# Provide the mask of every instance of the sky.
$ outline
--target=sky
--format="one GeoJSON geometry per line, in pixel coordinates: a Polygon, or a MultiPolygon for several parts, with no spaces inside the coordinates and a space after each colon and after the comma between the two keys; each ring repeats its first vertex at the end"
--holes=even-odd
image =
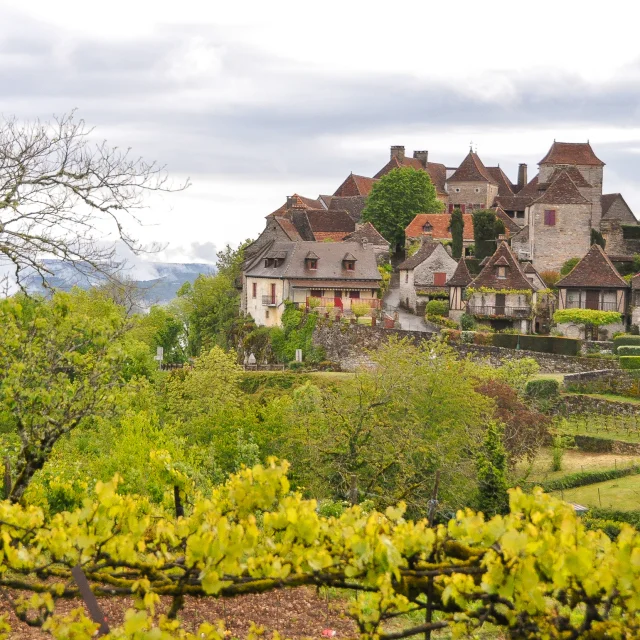
{"type": "Polygon", "coordinates": [[[527,162],[530,177],[553,141],[589,141],[605,164],[605,192],[621,192],[633,210],[640,214],[640,58],[633,2],[599,2],[568,0],[521,3],[501,1],[438,3],[427,0],[392,3],[325,0],[321,3],[283,1],[232,3],[120,1],[104,3],[0,0],[0,114],[21,119],[47,118],[74,110],[93,127],[98,138],[165,165],[176,185],[189,177],[192,185],[187,191],[150,198],[140,226],[129,230],[144,242],[159,242],[165,248],[151,259],[180,262],[212,262],[218,248],[256,237],[264,227],[264,218],[294,192],[309,197],[333,193],[350,172],[371,176],[387,162],[391,144],[429,151],[429,160],[457,166],[473,144],[486,165],[500,165],[515,183],[518,163],[527,162]]]}

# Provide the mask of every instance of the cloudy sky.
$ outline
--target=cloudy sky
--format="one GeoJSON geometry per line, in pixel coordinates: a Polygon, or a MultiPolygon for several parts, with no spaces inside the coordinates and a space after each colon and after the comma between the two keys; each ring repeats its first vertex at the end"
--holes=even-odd
{"type": "Polygon", "coordinates": [[[109,142],[165,164],[177,182],[189,176],[194,186],[185,192],[150,201],[137,234],[142,240],[169,243],[158,259],[201,262],[214,259],[215,248],[259,235],[264,217],[294,192],[311,197],[334,191],[350,171],[371,176],[387,161],[390,145],[403,143],[408,150],[429,149],[429,160],[457,166],[473,142],[485,164],[499,164],[515,182],[518,162],[528,162],[530,176],[553,140],[590,142],[605,163],[605,191],[622,191],[633,210],[640,213],[640,50],[631,2],[545,1],[523,3],[495,0],[449,3],[406,0],[400,4],[325,0],[321,3],[273,1],[218,2],[115,0],[105,3],[0,0],[0,113],[26,119],[64,113],[73,108],[109,142]]]}

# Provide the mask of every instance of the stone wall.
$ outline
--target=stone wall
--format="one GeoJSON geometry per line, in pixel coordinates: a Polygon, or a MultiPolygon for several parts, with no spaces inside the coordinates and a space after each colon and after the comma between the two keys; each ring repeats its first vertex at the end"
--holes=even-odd
{"type": "MultiPolygon", "coordinates": [[[[415,344],[432,338],[434,334],[425,332],[396,330],[386,330],[380,327],[369,327],[361,325],[344,325],[319,323],[315,330],[313,340],[315,345],[325,349],[327,359],[340,364],[343,370],[350,371],[362,365],[366,366],[372,362],[367,352],[373,350],[386,343],[392,334],[402,338],[406,337],[415,344]]],[[[617,365],[616,361],[558,355],[488,346],[455,343],[451,345],[462,357],[469,357],[473,360],[487,362],[494,366],[499,366],[507,361],[530,357],[538,362],[543,373],[571,373],[594,370],[617,365]]]]}
{"type": "Polygon", "coordinates": [[[620,401],[613,401],[581,394],[563,394],[557,404],[553,408],[552,413],[558,415],[580,415],[587,414],[591,415],[620,416],[640,416],[640,404],[636,403],[620,401]]]}
{"type": "Polygon", "coordinates": [[[613,369],[611,365],[618,366],[618,360],[604,360],[609,363],[607,369],[587,371],[574,375],[565,376],[564,383],[565,388],[572,391],[580,393],[610,393],[632,397],[640,397],[640,377],[630,372],[622,371],[613,369]]]}
{"type": "Polygon", "coordinates": [[[448,186],[448,203],[456,205],[465,205],[465,213],[472,213],[468,205],[477,205],[482,209],[486,209],[492,206],[498,191],[498,186],[487,182],[454,182],[448,186]]]}

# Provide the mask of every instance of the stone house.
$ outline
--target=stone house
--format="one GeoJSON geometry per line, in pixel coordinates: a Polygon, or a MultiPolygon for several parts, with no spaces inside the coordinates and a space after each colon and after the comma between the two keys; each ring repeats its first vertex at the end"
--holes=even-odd
{"type": "MultiPolygon", "coordinates": [[[[439,214],[417,214],[405,229],[405,245],[408,251],[414,245],[423,241],[450,242],[452,238],[450,225],[451,221],[451,215],[447,213],[439,214]]],[[[472,214],[463,214],[463,247],[467,247],[472,245],[474,241],[472,214]]]]}
{"type": "Polygon", "coordinates": [[[343,242],[357,242],[366,246],[371,246],[376,256],[377,263],[381,265],[389,262],[390,256],[390,244],[375,228],[370,221],[363,224],[356,224],[356,230],[343,238],[343,242]]]}
{"type": "Polygon", "coordinates": [[[448,208],[450,214],[457,207],[464,213],[469,212],[475,209],[487,209],[492,207],[499,191],[499,182],[484,165],[476,153],[469,151],[469,153],[451,176],[447,178],[448,208]]]}
{"type": "Polygon", "coordinates": [[[640,238],[630,238],[626,236],[625,225],[637,226],[638,223],[633,213],[620,193],[602,195],[601,202],[602,215],[600,229],[606,243],[605,252],[611,256],[631,256],[640,252],[640,238]]]}
{"type": "Polygon", "coordinates": [[[448,292],[446,285],[447,281],[454,275],[457,265],[440,242],[424,241],[416,253],[408,258],[398,266],[400,303],[415,313],[423,315],[428,300],[436,298],[441,299],[447,296],[448,292]]]}
{"type": "Polygon", "coordinates": [[[513,328],[522,333],[530,333],[536,297],[535,289],[524,273],[516,257],[506,242],[502,241],[493,255],[488,259],[479,275],[475,277],[467,287],[467,302],[466,311],[480,321],[488,323],[496,330],[513,328]]]}
{"type": "Polygon", "coordinates": [[[454,321],[459,322],[461,317],[466,311],[465,291],[473,280],[466,263],[465,259],[461,258],[458,262],[456,269],[451,277],[446,284],[449,291],[449,317],[454,321]]]}
{"type": "MultiPolygon", "coordinates": [[[[618,311],[622,316],[622,321],[618,324],[611,325],[601,328],[601,335],[606,337],[617,331],[624,331],[627,323],[627,298],[629,285],[620,275],[609,258],[598,244],[594,244],[569,274],[557,282],[556,287],[558,291],[558,309],[589,309],[605,311],[618,311]]],[[[565,323],[558,326],[558,330],[567,337],[583,337],[583,329],[576,325],[565,323]]]]}
{"type": "Polygon", "coordinates": [[[381,303],[378,294],[381,284],[381,277],[378,270],[373,246],[356,242],[274,242],[244,266],[242,277],[241,310],[251,316],[259,326],[276,326],[280,324],[282,314],[285,308],[285,300],[304,308],[315,307],[339,309],[341,313],[349,314],[355,301],[368,305],[373,310],[380,309],[381,303]]]}

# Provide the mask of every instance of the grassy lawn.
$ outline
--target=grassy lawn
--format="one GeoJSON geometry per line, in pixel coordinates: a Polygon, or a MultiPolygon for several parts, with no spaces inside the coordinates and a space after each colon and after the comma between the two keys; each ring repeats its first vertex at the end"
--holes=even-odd
{"type": "Polygon", "coordinates": [[[625,511],[640,510],[640,475],[634,475],[614,480],[585,486],[554,493],[555,496],[560,497],[569,502],[573,502],[587,506],[596,507],[600,506],[625,511]]]}
{"type": "Polygon", "coordinates": [[[578,472],[611,469],[631,466],[635,464],[640,464],[640,456],[625,455],[608,453],[596,453],[586,452],[574,449],[567,449],[564,453],[561,470],[556,472],[551,471],[552,454],[550,448],[543,448],[531,465],[522,462],[516,469],[515,478],[521,478],[529,470],[528,480],[532,482],[540,481],[540,482],[558,478],[568,474],[578,472]]]}
{"type": "Polygon", "coordinates": [[[532,379],[555,379],[561,384],[563,383],[565,374],[559,373],[538,373],[533,376],[532,379]]]}

